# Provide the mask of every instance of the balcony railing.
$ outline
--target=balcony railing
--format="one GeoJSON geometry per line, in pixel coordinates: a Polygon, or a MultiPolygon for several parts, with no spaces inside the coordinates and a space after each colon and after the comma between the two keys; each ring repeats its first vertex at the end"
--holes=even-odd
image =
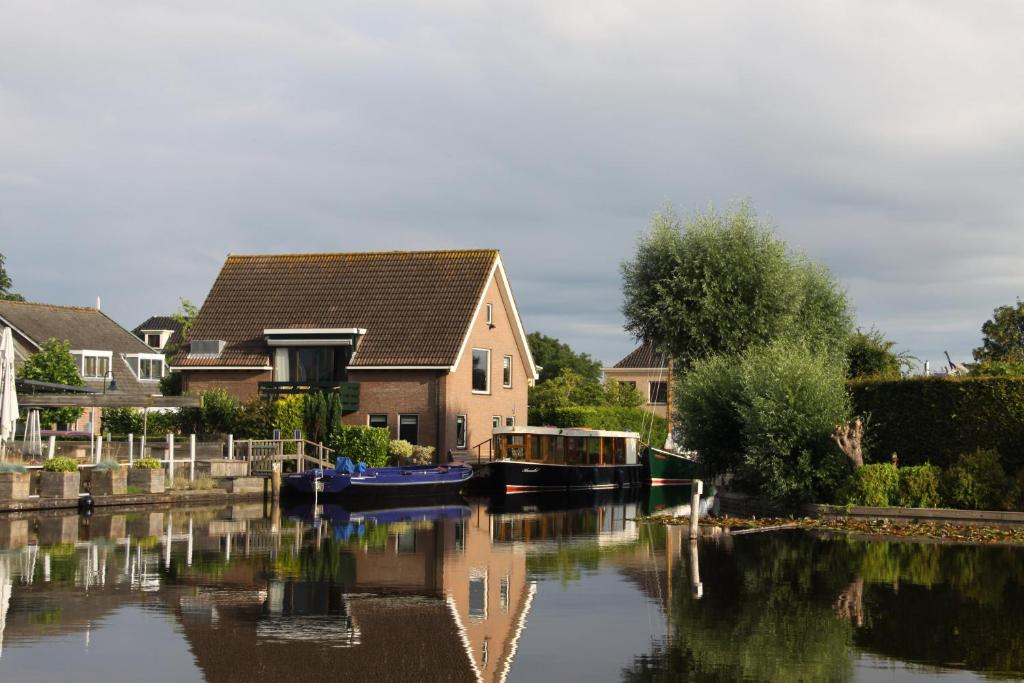
{"type": "Polygon", "coordinates": [[[292,394],[303,394],[315,391],[338,394],[342,402],[343,412],[356,412],[359,407],[359,383],[338,381],[317,381],[313,382],[295,381],[268,381],[259,383],[260,395],[272,398],[292,394]]]}

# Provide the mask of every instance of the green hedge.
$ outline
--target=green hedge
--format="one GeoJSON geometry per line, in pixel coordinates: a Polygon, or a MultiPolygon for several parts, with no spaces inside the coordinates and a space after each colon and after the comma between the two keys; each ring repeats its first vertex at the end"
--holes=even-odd
{"type": "Polygon", "coordinates": [[[335,451],[335,457],[348,457],[355,462],[364,462],[371,467],[383,467],[388,464],[390,439],[389,430],[384,428],[374,428],[365,426],[337,425],[332,431],[329,437],[328,446],[335,451]]]}
{"type": "Polygon", "coordinates": [[[992,377],[965,377],[961,378],[912,378],[896,380],[862,380],[849,383],[856,413],[869,417],[866,446],[871,460],[886,460],[892,452],[898,453],[901,465],[917,465],[929,461],[943,468],[951,466],[961,454],[989,448],[998,452],[1006,469],[1014,472],[1024,464],[1024,378],[992,377]]]}
{"type": "Polygon", "coordinates": [[[856,505],[883,507],[895,504],[898,497],[900,476],[896,467],[889,463],[866,465],[857,469],[850,478],[845,489],[841,495],[843,502],[856,505]]]}
{"type": "Polygon", "coordinates": [[[631,408],[612,406],[569,406],[555,409],[548,414],[545,421],[549,425],[563,428],[574,427],[583,427],[595,429],[638,432],[643,440],[659,447],[663,445],[667,436],[667,421],[640,408],[631,408]]]}

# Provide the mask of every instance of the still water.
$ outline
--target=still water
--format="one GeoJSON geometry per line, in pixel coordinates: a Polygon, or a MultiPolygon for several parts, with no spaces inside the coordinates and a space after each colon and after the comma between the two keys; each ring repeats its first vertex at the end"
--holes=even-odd
{"type": "Polygon", "coordinates": [[[0,681],[357,681],[847,681],[978,680],[1024,675],[1024,551],[1015,548],[890,543],[796,531],[686,541],[679,529],[637,524],[635,518],[655,504],[645,496],[584,495],[567,502],[560,496],[451,501],[431,509],[347,510],[337,507],[270,510],[259,504],[78,516],[7,517],[0,519],[0,681]]]}

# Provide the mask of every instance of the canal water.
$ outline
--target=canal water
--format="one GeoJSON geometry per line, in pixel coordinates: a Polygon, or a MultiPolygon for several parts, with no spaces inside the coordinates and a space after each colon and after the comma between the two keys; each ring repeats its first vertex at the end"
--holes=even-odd
{"type": "Polygon", "coordinates": [[[880,542],[814,532],[790,531],[704,539],[692,545],[677,529],[636,523],[637,516],[666,501],[609,494],[562,497],[511,496],[492,500],[452,500],[430,508],[379,509],[375,504],[269,509],[262,504],[150,511],[0,518],[0,681],[241,681],[677,681],[967,681],[1024,676],[1024,551],[1017,548],[880,542]]]}

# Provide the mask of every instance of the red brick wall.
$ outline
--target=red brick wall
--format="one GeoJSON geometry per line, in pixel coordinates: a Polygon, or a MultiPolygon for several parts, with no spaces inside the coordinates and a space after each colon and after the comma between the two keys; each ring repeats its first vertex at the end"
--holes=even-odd
{"type": "Polygon", "coordinates": [[[358,382],[360,386],[359,411],[345,416],[342,420],[348,425],[367,425],[369,414],[386,414],[392,439],[398,439],[399,414],[416,414],[418,419],[419,444],[438,447],[438,396],[444,394],[439,388],[446,372],[442,370],[367,370],[349,369],[348,381],[358,382]]]}
{"type": "Polygon", "coordinates": [[[273,378],[271,371],[259,370],[183,370],[183,392],[196,393],[215,388],[222,388],[241,400],[246,401],[258,396],[258,383],[262,381],[269,381],[273,378]]]}

